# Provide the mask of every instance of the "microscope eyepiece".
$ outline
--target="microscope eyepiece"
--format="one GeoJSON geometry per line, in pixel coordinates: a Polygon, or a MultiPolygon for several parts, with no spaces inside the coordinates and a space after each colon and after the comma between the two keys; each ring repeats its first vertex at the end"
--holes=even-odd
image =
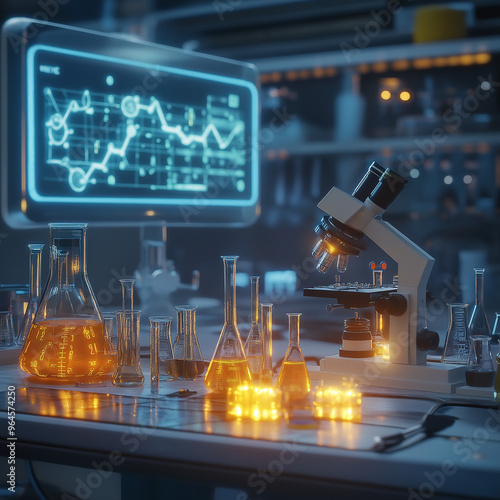
{"type": "Polygon", "coordinates": [[[351,195],[362,202],[363,202],[368,198],[374,189],[377,185],[381,177],[384,173],[386,169],[377,163],[377,162],[373,162],[369,167],[367,171],[351,195]]]}
{"type": "Polygon", "coordinates": [[[372,202],[379,207],[385,210],[395,199],[404,188],[408,181],[404,178],[392,170],[387,168],[380,178],[378,183],[371,193],[369,197],[372,202]]]}

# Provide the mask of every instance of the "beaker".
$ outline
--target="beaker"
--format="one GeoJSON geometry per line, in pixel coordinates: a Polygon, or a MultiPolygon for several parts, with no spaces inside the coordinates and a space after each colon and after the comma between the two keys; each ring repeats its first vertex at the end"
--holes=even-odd
{"type": "Polygon", "coordinates": [[[454,303],[452,304],[447,304],[450,315],[450,319],[449,326],[441,359],[442,364],[443,363],[467,365],[469,356],[469,335],[467,318],[468,304],[454,303]]]}
{"type": "Polygon", "coordinates": [[[261,332],[259,325],[259,304],[258,300],[259,292],[259,276],[250,276],[251,296],[251,323],[250,330],[245,343],[245,353],[249,366],[253,381],[258,382],[259,381],[262,368],[263,356],[263,342],[261,332]]]}
{"type": "Polygon", "coordinates": [[[104,350],[108,357],[108,362],[110,366],[110,371],[114,370],[116,366],[116,359],[117,355],[116,344],[116,338],[114,325],[115,317],[114,313],[106,312],[100,314],[103,322],[104,344],[104,350]]]}
{"type": "Polygon", "coordinates": [[[168,381],[177,379],[177,372],[175,364],[171,339],[171,327],[172,317],[168,316],[154,316],[150,318],[150,371],[151,393],[158,394],[160,381],[168,381]]]}
{"type": "Polygon", "coordinates": [[[485,268],[474,268],[475,276],[475,303],[469,321],[468,327],[470,336],[491,336],[491,332],[484,306],[484,280],[485,268]]]}
{"type": "Polygon", "coordinates": [[[23,346],[27,337],[35,316],[39,303],[41,292],[41,282],[40,278],[41,272],[41,260],[43,244],[29,244],[29,293],[27,307],[18,333],[16,339],[16,345],[23,346]]]}
{"type": "Polygon", "coordinates": [[[474,387],[490,387],[493,385],[495,377],[495,370],[490,348],[490,336],[470,336],[470,352],[465,375],[466,385],[474,387]]]}
{"type": "Polygon", "coordinates": [[[86,236],[87,224],[50,223],[50,268],[49,277],[32,324],[19,359],[20,367],[27,373],[40,377],[55,378],[59,380],[72,381],[91,376],[101,375],[110,371],[107,355],[104,348],[104,338],[102,321],[87,274],[86,251],[86,236]]]}
{"type": "Polygon", "coordinates": [[[224,268],[224,324],[213,356],[204,379],[205,386],[210,390],[217,393],[226,393],[228,388],[250,383],[251,375],[237,323],[236,308],[236,266],[237,256],[222,256],[224,268]]]}
{"type": "Polygon", "coordinates": [[[278,376],[277,387],[280,388],[283,394],[289,393],[288,398],[290,400],[307,396],[311,389],[311,384],[309,375],[300,345],[300,319],[301,313],[287,313],[289,321],[289,344],[278,376]]]}
{"type": "Polygon", "coordinates": [[[261,306],[261,328],[263,343],[263,352],[262,369],[260,377],[260,383],[263,384],[272,385],[273,374],[272,353],[272,317],[273,303],[263,303],[261,306]]]}
{"type": "Polygon", "coordinates": [[[203,374],[205,367],[203,358],[196,333],[196,313],[197,307],[189,305],[180,305],[175,307],[177,314],[177,334],[173,349],[175,362],[177,371],[177,378],[181,380],[195,380],[197,376],[203,374]]]}

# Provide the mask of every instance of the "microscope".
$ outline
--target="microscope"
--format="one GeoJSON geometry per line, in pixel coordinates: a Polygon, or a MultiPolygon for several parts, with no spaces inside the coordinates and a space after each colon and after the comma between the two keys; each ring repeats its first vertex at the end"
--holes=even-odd
{"type": "MultiPolygon", "coordinates": [[[[326,213],[315,230],[319,238],[312,254],[318,261],[317,270],[325,274],[336,259],[339,273],[346,270],[350,256],[356,256],[367,247],[364,235],[369,238],[392,258],[398,265],[398,280],[387,286],[380,284],[359,286],[334,284],[330,286],[304,289],[304,296],[320,297],[336,299],[338,305],[350,310],[374,305],[377,312],[389,316],[388,339],[389,361],[375,356],[364,348],[358,353],[354,350],[341,349],[339,355],[328,356],[321,360],[319,369],[311,371],[311,378],[336,381],[343,376],[352,376],[363,384],[450,393],[457,387],[464,384],[466,367],[427,361],[427,351],[434,350],[439,346],[439,335],[426,327],[426,289],[434,259],[391,225],[382,219],[382,215],[405,187],[407,180],[391,169],[385,169],[374,161],[351,195],[333,187],[317,206],[326,213]]],[[[352,341],[347,341],[348,345],[353,346],[352,341]]]]}

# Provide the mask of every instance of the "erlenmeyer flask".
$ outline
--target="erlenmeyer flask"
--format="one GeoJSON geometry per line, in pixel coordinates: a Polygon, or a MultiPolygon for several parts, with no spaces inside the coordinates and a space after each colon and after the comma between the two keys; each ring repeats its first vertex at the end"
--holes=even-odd
{"type": "Polygon", "coordinates": [[[450,321],[441,361],[443,363],[467,365],[469,356],[469,333],[467,323],[467,312],[468,304],[455,303],[447,305],[450,313],[450,321]]]}
{"type": "Polygon", "coordinates": [[[41,283],[40,279],[41,271],[41,260],[43,244],[29,244],[29,293],[28,302],[21,326],[16,339],[16,344],[22,347],[27,337],[35,316],[39,304],[41,292],[41,283]]]}
{"type": "Polygon", "coordinates": [[[173,349],[174,356],[177,372],[177,378],[180,380],[195,380],[197,376],[203,374],[205,367],[203,358],[196,333],[196,306],[186,305],[175,306],[177,313],[177,334],[173,349]]]}
{"type": "Polygon", "coordinates": [[[281,389],[283,393],[291,393],[292,398],[296,397],[301,398],[311,391],[311,384],[309,375],[303,355],[300,346],[300,313],[287,313],[289,320],[289,344],[278,376],[277,387],[281,389]]]}
{"type": "Polygon", "coordinates": [[[251,382],[251,375],[238,328],[236,318],[236,266],[237,256],[222,256],[224,267],[224,324],[213,356],[204,379],[205,386],[211,391],[219,393],[225,393],[229,387],[234,387],[251,382]]]}
{"type": "Polygon", "coordinates": [[[491,332],[490,328],[484,307],[484,278],[485,268],[474,268],[475,276],[475,302],[472,313],[470,317],[468,327],[470,336],[491,336],[491,332]]]}
{"type": "Polygon", "coordinates": [[[263,360],[263,341],[259,325],[259,305],[258,298],[259,276],[250,276],[251,292],[251,327],[245,343],[245,352],[251,373],[253,382],[259,382],[263,360]]]}
{"type": "Polygon", "coordinates": [[[102,321],[87,274],[86,253],[86,234],[87,224],[49,224],[50,232],[50,271],[48,281],[43,293],[34,319],[19,359],[20,366],[26,372],[36,376],[71,381],[85,377],[99,375],[110,372],[113,366],[108,361],[105,347],[102,321]]]}
{"type": "Polygon", "coordinates": [[[495,368],[493,364],[490,347],[490,336],[471,336],[469,358],[465,374],[465,379],[468,386],[477,387],[490,387],[494,384],[495,376],[495,368]]]}

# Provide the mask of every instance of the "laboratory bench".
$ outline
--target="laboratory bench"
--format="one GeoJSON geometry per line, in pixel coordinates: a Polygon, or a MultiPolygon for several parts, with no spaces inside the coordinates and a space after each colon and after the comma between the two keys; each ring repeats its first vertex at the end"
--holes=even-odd
{"type": "Polygon", "coordinates": [[[17,495],[21,490],[23,468],[46,496],[12,496],[16,498],[150,498],[279,499],[284,498],[415,499],[499,499],[498,480],[500,476],[500,405],[491,399],[368,387],[361,387],[363,394],[360,422],[335,421],[304,422],[291,426],[283,419],[269,422],[258,422],[228,418],[226,410],[226,400],[205,390],[203,380],[162,382],[158,396],[150,394],[148,358],[145,354],[140,361],[145,374],[144,386],[137,388],[118,388],[107,379],[104,386],[87,386],[39,384],[13,364],[3,366],[0,371],[0,398],[2,454],[4,468],[10,453],[8,446],[14,441],[18,476],[17,495]],[[385,452],[374,451],[375,438],[389,436],[419,424],[427,413],[439,402],[449,402],[435,413],[452,416],[453,424],[429,437],[420,432],[385,452]],[[8,406],[15,408],[15,441],[7,440],[8,406]],[[15,401],[7,399],[15,386],[15,401]]]}

